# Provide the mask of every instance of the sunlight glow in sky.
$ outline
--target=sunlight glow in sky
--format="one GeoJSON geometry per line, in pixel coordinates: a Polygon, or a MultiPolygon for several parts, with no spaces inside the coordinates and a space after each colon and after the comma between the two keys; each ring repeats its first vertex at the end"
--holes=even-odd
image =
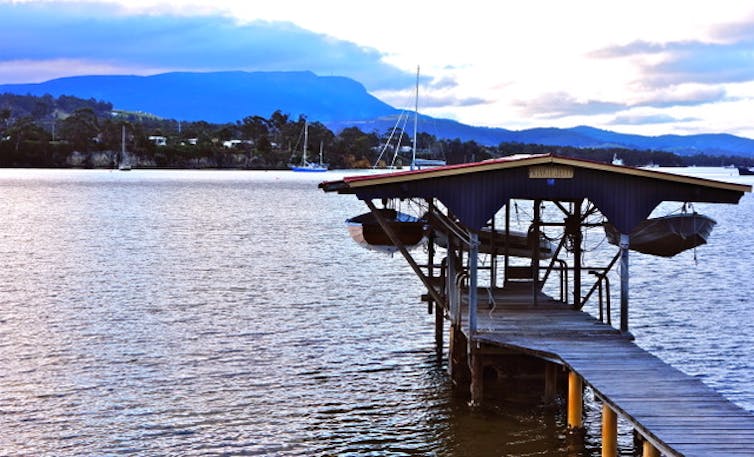
{"type": "Polygon", "coordinates": [[[0,1],[0,17],[6,18],[0,33],[0,83],[39,82],[56,77],[81,74],[150,74],[178,70],[201,71],[230,70],[310,70],[318,74],[348,76],[362,83],[373,94],[397,108],[412,107],[416,65],[422,66],[420,109],[424,114],[454,119],[467,124],[515,129],[587,125],[627,133],[656,134],[729,133],[754,138],[754,7],[751,1],[688,2],[675,0],[626,2],[534,0],[523,2],[497,2],[470,0],[458,3],[383,0],[371,3],[341,0],[240,2],[233,0],[194,1],[124,0],[100,1],[0,1]]]}

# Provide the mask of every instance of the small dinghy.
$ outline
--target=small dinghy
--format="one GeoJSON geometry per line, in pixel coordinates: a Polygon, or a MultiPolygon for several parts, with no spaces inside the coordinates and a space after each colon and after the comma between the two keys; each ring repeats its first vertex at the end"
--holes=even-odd
{"type": "MultiPolygon", "coordinates": [[[[346,220],[347,228],[352,239],[359,244],[368,249],[391,253],[398,251],[398,247],[392,242],[390,238],[380,225],[372,211],[346,220]]],[[[388,223],[390,227],[398,237],[401,244],[408,249],[414,248],[424,240],[426,229],[426,220],[387,208],[378,210],[380,214],[388,223]]]]}
{"type": "MultiPolygon", "coordinates": [[[[712,218],[696,213],[683,213],[679,214],[647,219],[635,227],[630,234],[629,249],[646,254],[665,257],[671,257],[686,250],[705,244],[707,239],[716,223],[712,218]]],[[[619,245],[620,232],[612,225],[607,222],[604,226],[608,242],[614,245],[619,245]]]]}
{"type": "MultiPolygon", "coordinates": [[[[507,255],[517,257],[532,258],[532,247],[529,234],[518,231],[510,230],[506,242],[506,235],[505,230],[495,230],[493,240],[493,231],[489,228],[483,228],[478,232],[479,238],[479,253],[493,254],[499,256],[507,255]]],[[[554,245],[545,237],[541,235],[539,246],[539,259],[546,259],[551,258],[555,249],[554,245]]],[[[439,230],[435,226],[436,240],[437,245],[447,249],[447,234],[439,230]]],[[[469,249],[464,243],[463,249],[469,249]]]]}

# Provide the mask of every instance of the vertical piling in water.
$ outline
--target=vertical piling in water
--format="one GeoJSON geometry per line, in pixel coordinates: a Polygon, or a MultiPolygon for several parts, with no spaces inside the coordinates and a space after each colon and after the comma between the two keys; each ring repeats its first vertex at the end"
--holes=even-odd
{"type": "Polygon", "coordinates": [[[462,390],[468,386],[469,382],[469,375],[467,353],[467,341],[465,336],[461,327],[451,322],[450,329],[448,359],[448,372],[454,386],[462,390]]]}
{"type": "Polygon", "coordinates": [[[555,401],[557,394],[557,374],[558,366],[553,363],[546,362],[545,368],[544,385],[544,390],[543,401],[545,404],[549,404],[555,401]]]}
{"type": "Polygon", "coordinates": [[[442,363],[443,349],[444,343],[443,339],[444,329],[444,310],[441,304],[435,302],[435,335],[436,355],[436,359],[438,363],[442,363]]]}
{"type": "Polygon", "coordinates": [[[607,404],[603,402],[602,411],[602,457],[617,457],[617,415],[607,404]]]}
{"type": "Polygon", "coordinates": [[[483,396],[483,372],[482,355],[475,343],[471,342],[470,345],[470,356],[469,360],[470,376],[470,401],[473,406],[481,405],[483,396]]]}
{"type": "Polygon", "coordinates": [[[660,457],[660,453],[659,452],[650,442],[646,441],[644,441],[643,448],[642,457],[660,457]]]}
{"type": "Polygon", "coordinates": [[[567,425],[570,432],[575,432],[583,429],[583,424],[582,420],[583,412],[583,387],[581,377],[576,373],[570,370],[568,377],[568,391],[567,414],[567,425]]]}

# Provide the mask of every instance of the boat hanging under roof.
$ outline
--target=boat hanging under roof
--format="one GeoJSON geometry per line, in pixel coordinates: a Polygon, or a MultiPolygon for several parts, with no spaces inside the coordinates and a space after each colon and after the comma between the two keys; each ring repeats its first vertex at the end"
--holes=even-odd
{"type": "MultiPolygon", "coordinates": [[[[390,253],[396,252],[400,249],[395,245],[379,223],[373,212],[368,212],[346,220],[347,228],[352,239],[362,246],[371,250],[390,253]]],[[[398,237],[401,244],[408,249],[415,247],[421,243],[425,236],[427,222],[423,219],[399,212],[394,209],[385,208],[377,210],[398,237]]]]}
{"type": "MultiPolygon", "coordinates": [[[[515,257],[533,258],[533,247],[530,241],[530,235],[524,232],[519,231],[509,230],[507,238],[504,230],[495,230],[494,232],[489,228],[483,228],[478,232],[479,240],[479,253],[493,254],[499,256],[507,255],[515,257]]],[[[555,249],[553,243],[543,236],[540,236],[539,251],[539,259],[547,259],[552,257],[555,249]]],[[[439,229],[442,226],[433,224],[436,236],[435,240],[438,246],[447,248],[447,233],[439,229]]],[[[467,249],[466,245],[462,243],[462,248],[467,249]]]]}
{"type": "MultiPolygon", "coordinates": [[[[639,252],[656,256],[671,257],[686,250],[705,244],[716,222],[711,218],[694,212],[647,219],[636,226],[629,235],[629,249],[639,252]]],[[[604,226],[608,242],[614,245],[619,245],[620,235],[619,231],[607,222],[604,226]]]]}

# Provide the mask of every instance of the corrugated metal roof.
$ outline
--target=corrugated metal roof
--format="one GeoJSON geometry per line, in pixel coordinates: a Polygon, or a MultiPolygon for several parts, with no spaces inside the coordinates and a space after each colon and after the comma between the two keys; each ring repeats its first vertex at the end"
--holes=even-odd
{"type": "Polygon", "coordinates": [[[467,164],[454,165],[414,171],[405,171],[375,175],[347,177],[339,181],[324,182],[319,185],[323,190],[355,194],[359,199],[400,198],[437,198],[457,216],[464,224],[473,229],[479,229],[510,199],[537,199],[555,201],[571,201],[586,199],[593,201],[611,223],[624,233],[628,233],[637,224],[646,218],[661,201],[737,203],[745,192],[751,192],[751,186],[678,175],[652,170],[648,170],[543,154],[545,155],[515,156],[467,164]]]}

